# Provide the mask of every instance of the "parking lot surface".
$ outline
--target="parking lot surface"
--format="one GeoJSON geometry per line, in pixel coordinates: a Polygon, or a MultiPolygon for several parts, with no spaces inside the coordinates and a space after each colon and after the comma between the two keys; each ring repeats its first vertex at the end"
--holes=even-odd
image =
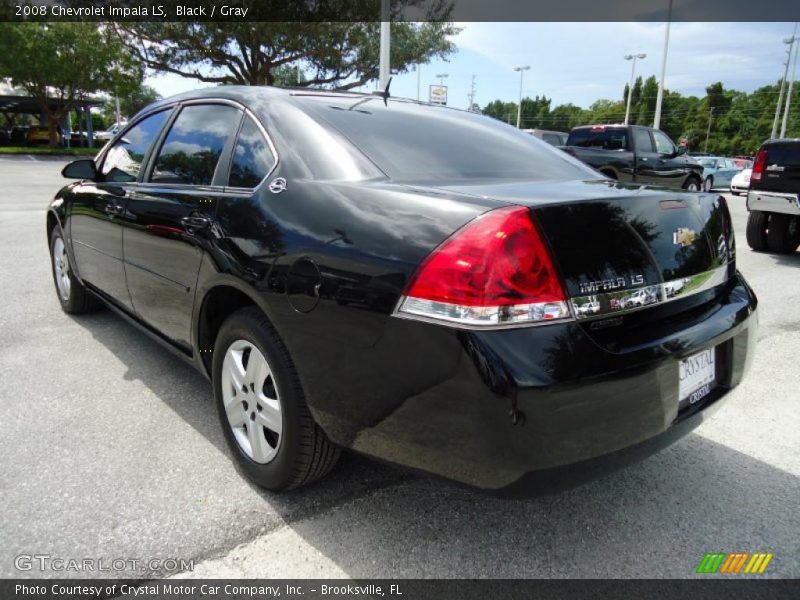
{"type": "Polygon", "coordinates": [[[41,554],[64,558],[124,559],[177,558],[196,560],[194,576],[333,577],[692,577],[705,552],[771,552],[775,555],[764,577],[800,577],[800,334],[800,252],[790,256],[753,253],[746,245],[744,197],[728,196],[738,237],[738,264],[759,297],[760,337],[752,371],[713,419],[675,445],[632,467],[560,495],[522,500],[500,499],[348,455],[325,481],[280,497],[254,488],[240,476],[229,459],[206,379],[109,311],[74,318],[61,313],[53,287],[45,233],[45,204],[62,184],[62,160],[0,156],[0,463],[0,577],[166,575],[143,565],[112,573],[16,570],[15,556],[41,554]]]}

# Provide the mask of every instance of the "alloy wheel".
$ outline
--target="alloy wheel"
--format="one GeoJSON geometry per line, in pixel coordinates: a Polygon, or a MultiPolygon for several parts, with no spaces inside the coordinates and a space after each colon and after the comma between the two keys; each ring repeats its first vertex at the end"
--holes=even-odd
{"type": "Polygon", "coordinates": [[[256,463],[263,464],[271,462],[277,454],[282,437],[283,421],[281,402],[276,383],[269,364],[260,350],[250,341],[239,339],[230,344],[224,357],[221,376],[221,387],[226,416],[236,441],[243,453],[256,463]]]}
{"type": "Polygon", "coordinates": [[[71,286],[69,261],[65,245],[61,237],[57,237],[53,246],[53,263],[54,267],[56,284],[59,295],[64,302],[69,301],[71,286]]]}

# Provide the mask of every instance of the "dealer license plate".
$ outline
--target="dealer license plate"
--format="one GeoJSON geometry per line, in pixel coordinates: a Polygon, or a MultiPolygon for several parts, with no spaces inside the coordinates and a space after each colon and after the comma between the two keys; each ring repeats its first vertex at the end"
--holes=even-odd
{"type": "Polygon", "coordinates": [[[680,361],[679,368],[679,402],[683,405],[694,405],[708,395],[713,387],[715,376],[715,347],[701,352],[680,361]]]}

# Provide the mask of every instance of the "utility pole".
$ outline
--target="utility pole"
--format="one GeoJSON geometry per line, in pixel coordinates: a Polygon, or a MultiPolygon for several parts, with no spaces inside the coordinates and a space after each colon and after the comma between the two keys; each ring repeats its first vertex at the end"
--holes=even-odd
{"type": "Polygon", "coordinates": [[[710,134],[715,106],[710,108],[709,120],[706,137],[705,141],[704,152],[707,152],[708,148],[708,143],[710,134]]]}
{"type": "Polygon", "coordinates": [[[795,81],[797,62],[798,49],[800,49],[800,44],[794,43],[794,54],[786,98],[786,101],[780,135],[780,138],[785,138],[788,124],[791,102],[795,81]]]}
{"type": "Polygon", "coordinates": [[[514,68],[514,71],[520,73],[519,99],[518,105],[517,116],[517,121],[516,126],[519,130],[521,122],[521,105],[522,97],[523,77],[524,71],[530,70],[530,66],[520,66],[514,68]]]}
{"type": "Polygon", "coordinates": [[[797,40],[796,36],[797,30],[797,24],[796,22],[793,34],[790,38],[784,38],[783,40],[784,44],[788,44],[787,54],[784,73],[781,83],[778,101],[776,107],[774,119],[770,137],[772,140],[776,137],[785,88],[787,80],[788,72],[791,60],[793,45],[797,40]]]}
{"type": "Polygon", "coordinates": [[[671,19],[673,0],[669,0],[668,17],[664,45],[661,74],[658,90],[653,128],[659,129],[660,124],[664,86],[665,86],[665,79],[667,59],[671,23],[671,19]]]}
{"type": "Polygon", "coordinates": [[[469,100],[468,110],[471,112],[473,109],[474,99],[476,91],[476,86],[475,82],[476,80],[476,76],[477,75],[473,74],[471,79],[471,83],[470,90],[468,94],[468,102],[469,100]]]}
{"type": "Polygon", "coordinates": [[[420,99],[421,77],[421,63],[418,63],[416,68],[417,72],[417,95],[416,99],[419,103],[420,99]]]}
{"type": "Polygon", "coordinates": [[[379,60],[379,88],[382,92],[388,84],[390,75],[390,38],[391,34],[390,11],[390,0],[381,0],[381,18],[380,37],[379,60]]]}

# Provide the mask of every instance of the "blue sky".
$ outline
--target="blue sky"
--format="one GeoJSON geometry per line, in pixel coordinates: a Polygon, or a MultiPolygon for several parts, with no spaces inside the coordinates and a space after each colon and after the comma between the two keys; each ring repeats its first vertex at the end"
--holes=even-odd
{"type": "MultiPolygon", "coordinates": [[[[438,83],[435,74],[448,72],[448,105],[466,109],[471,76],[476,75],[476,102],[482,106],[494,99],[517,101],[520,74],[513,72],[514,65],[531,65],[524,76],[523,95],[545,95],[553,100],[553,105],[570,102],[585,108],[598,98],[620,98],[625,84],[629,79],[631,63],[622,59],[625,54],[645,52],[648,58],[637,62],[637,74],[659,76],[663,51],[665,23],[463,23],[463,31],[453,38],[458,50],[447,63],[439,60],[421,67],[421,99],[427,100],[428,84],[438,83]]],[[[705,95],[705,85],[721,80],[727,88],[749,91],[776,81],[782,76],[786,48],[781,39],[792,35],[793,23],[672,23],[667,69],[666,88],[688,95],[705,95]]],[[[169,75],[148,78],[148,82],[164,96],[205,85],[193,80],[169,75]]],[[[417,74],[412,72],[394,77],[392,88],[393,95],[417,98],[417,74]]],[[[374,85],[367,85],[361,91],[373,90],[374,85]]]]}

